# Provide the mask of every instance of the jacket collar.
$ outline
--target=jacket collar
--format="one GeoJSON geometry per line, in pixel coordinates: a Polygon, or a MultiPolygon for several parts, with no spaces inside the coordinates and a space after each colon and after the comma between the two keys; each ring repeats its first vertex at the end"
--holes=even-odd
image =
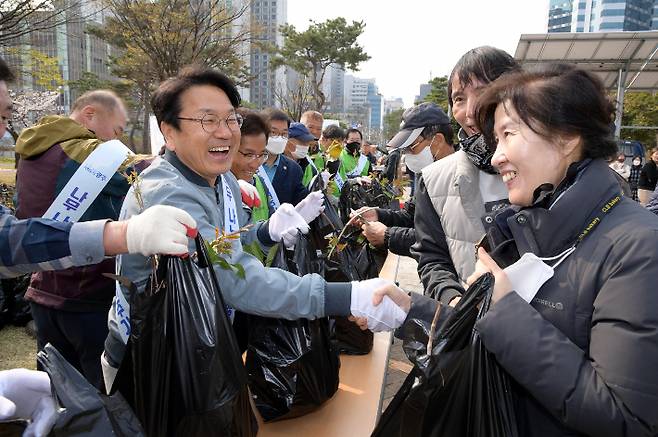
{"type": "MultiPolygon", "coordinates": [[[[188,180],[196,185],[206,188],[210,187],[207,180],[206,180],[197,173],[192,170],[187,166],[177,157],[176,153],[167,149],[164,154],[163,159],[170,163],[174,167],[188,180]]],[[[220,177],[218,176],[216,180],[215,187],[219,183],[220,177]]]]}
{"type": "Polygon", "coordinates": [[[453,181],[454,185],[457,189],[463,205],[464,211],[469,218],[479,222],[485,211],[483,206],[484,202],[481,197],[479,185],[479,169],[471,162],[466,153],[460,150],[456,153],[455,172],[453,181]]]}
{"type": "Polygon", "coordinates": [[[585,228],[595,213],[613,197],[621,193],[621,189],[617,180],[605,161],[598,159],[593,161],[579,172],[573,184],[562,192],[553,203],[549,209],[539,206],[526,208],[507,218],[507,222],[513,235],[520,255],[530,252],[543,257],[554,256],[566,249],[574,243],[579,235],[585,228]]]}

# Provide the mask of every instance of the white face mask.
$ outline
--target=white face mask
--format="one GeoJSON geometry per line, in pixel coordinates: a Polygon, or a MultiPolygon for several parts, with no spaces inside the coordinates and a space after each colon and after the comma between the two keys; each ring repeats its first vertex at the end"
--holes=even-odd
{"type": "Polygon", "coordinates": [[[572,247],[555,257],[547,258],[539,258],[534,254],[529,252],[524,254],[518,261],[504,269],[505,272],[513,288],[526,302],[530,303],[540,289],[554,274],[554,269],[558,267],[576,248],[572,247]],[[552,267],[543,261],[550,261],[560,259],[552,267]]]}
{"type": "Polygon", "coordinates": [[[302,159],[309,155],[308,154],[309,146],[302,146],[298,145],[297,144],[296,149],[293,153],[296,159],[302,159]]]}
{"type": "Polygon", "coordinates": [[[417,154],[413,154],[409,153],[405,154],[405,163],[409,168],[409,169],[415,173],[420,173],[422,169],[434,162],[434,159],[430,150],[430,146],[426,146],[421,152],[417,154]]]}
{"type": "Polygon", "coordinates": [[[272,154],[278,155],[284,152],[288,139],[288,138],[281,136],[270,136],[266,146],[266,150],[272,154]]]}

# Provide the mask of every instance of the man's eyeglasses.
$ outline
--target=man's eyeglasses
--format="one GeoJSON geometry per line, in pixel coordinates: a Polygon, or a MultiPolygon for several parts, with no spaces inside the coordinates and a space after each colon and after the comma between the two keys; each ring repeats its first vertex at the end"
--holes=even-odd
{"type": "Polygon", "coordinates": [[[241,151],[238,150],[239,153],[250,161],[258,161],[263,162],[267,160],[269,156],[269,154],[267,151],[261,154],[249,153],[245,153],[241,151]]]}
{"type": "Polygon", "coordinates": [[[176,118],[180,120],[193,121],[199,122],[205,132],[211,134],[220,128],[222,122],[224,122],[231,131],[239,131],[243,123],[243,117],[239,114],[235,113],[231,113],[224,119],[216,115],[210,114],[206,114],[200,118],[180,117],[176,118]]]}

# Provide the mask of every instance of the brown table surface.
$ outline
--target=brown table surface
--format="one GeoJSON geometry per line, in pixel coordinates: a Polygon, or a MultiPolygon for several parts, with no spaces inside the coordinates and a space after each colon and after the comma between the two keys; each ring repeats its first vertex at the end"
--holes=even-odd
{"type": "MultiPolygon", "coordinates": [[[[391,343],[391,333],[377,333],[374,337],[373,349],[370,354],[362,356],[341,355],[340,382],[338,392],[319,409],[307,415],[293,419],[264,424],[256,412],[259,422],[258,437],[298,436],[325,437],[354,437],[369,436],[374,428],[379,416],[389,351],[391,343]]],[[[380,274],[384,278],[394,280],[399,256],[390,253],[380,274]]]]}

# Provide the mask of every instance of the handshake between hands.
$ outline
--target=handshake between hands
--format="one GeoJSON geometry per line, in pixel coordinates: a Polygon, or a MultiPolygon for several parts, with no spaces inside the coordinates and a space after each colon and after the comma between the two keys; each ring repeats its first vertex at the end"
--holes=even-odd
{"type": "Polygon", "coordinates": [[[374,332],[391,331],[401,326],[406,318],[410,309],[411,297],[391,281],[379,278],[374,278],[363,281],[352,282],[351,303],[350,308],[353,320],[362,329],[369,329],[374,332]]]}

